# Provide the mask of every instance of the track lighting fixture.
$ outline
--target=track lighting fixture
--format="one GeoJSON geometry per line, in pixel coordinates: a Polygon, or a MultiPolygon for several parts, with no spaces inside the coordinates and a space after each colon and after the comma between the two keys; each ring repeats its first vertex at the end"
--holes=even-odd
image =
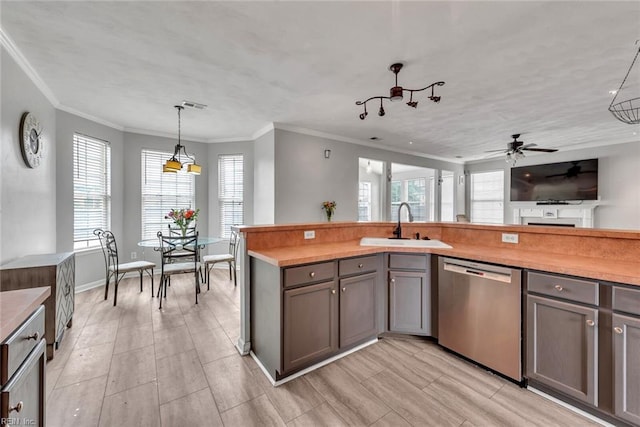
{"type": "Polygon", "coordinates": [[[187,165],[187,172],[196,175],[200,175],[202,167],[195,162],[195,157],[188,154],[185,147],[181,143],[181,111],[185,107],[181,105],[176,105],[175,107],[178,112],[178,143],[175,147],[173,156],[169,159],[166,162],[163,166],[163,173],[176,173],[182,169],[183,165],[187,165]]]}
{"type": "Polygon", "coordinates": [[[443,81],[435,82],[430,85],[420,89],[407,89],[398,85],[398,74],[403,67],[403,63],[394,63],[388,68],[395,74],[395,85],[390,90],[389,96],[377,96],[371,97],[364,101],[356,101],[356,105],[364,105],[364,112],[359,115],[360,119],[364,120],[368,114],[366,107],[367,102],[376,99],[380,99],[380,103],[381,103],[378,115],[382,117],[386,114],[382,104],[383,99],[387,99],[393,102],[403,101],[403,92],[409,92],[410,96],[410,100],[406,104],[413,108],[417,108],[418,102],[413,100],[413,92],[420,92],[430,88],[431,90],[431,95],[427,98],[436,103],[438,103],[441,99],[441,97],[434,94],[434,90],[435,86],[442,86],[446,83],[443,81]]]}

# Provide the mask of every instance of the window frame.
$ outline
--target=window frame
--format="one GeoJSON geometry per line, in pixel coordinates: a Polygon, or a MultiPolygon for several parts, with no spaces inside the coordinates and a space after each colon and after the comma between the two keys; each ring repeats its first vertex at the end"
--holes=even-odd
{"type": "Polygon", "coordinates": [[[245,156],[241,153],[233,154],[218,154],[218,206],[220,234],[221,237],[227,239],[231,237],[231,226],[240,225],[244,222],[244,176],[245,156]],[[231,176],[227,176],[227,168],[232,167],[231,176]]]}
{"type": "MultiPolygon", "coordinates": [[[[491,224],[504,224],[504,204],[505,197],[504,193],[505,177],[505,170],[501,169],[494,170],[471,172],[469,178],[470,183],[469,194],[469,210],[471,223],[472,222],[491,224]],[[501,175],[501,186],[500,191],[495,191],[494,193],[497,197],[474,197],[476,193],[475,190],[476,178],[481,175],[488,175],[490,174],[501,175]],[[498,206],[492,208],[501,214],[499,220],[487,220],[485,215],[478,218],[477,207],[480,203],[487,205],[493,203],[498,204],[498,206]]],[[[481,190],[485,192],[491,190],[481,190]]]]}

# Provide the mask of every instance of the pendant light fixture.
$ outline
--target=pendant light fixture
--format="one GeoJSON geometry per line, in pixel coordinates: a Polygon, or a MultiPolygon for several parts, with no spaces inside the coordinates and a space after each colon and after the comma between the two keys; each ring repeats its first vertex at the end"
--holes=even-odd
{"type": "Polygon", "coordinates": [[[364,112],[359,115],[360,119],[364,120],[368,114],[366,104],[370,101],[376,99],[380,99],[380,107],[378,113],[381,117],[385,115],[385,111],[383,107],[383,99],[387,99],[393,102],[403,101],[403,92],[409,92],[410,96],[410,100],[406,104],[413,108],[417,108],[418,102],[413,100],[413,93],[423,91],[427,89],[431,89],[431,95],[427,98],[436,103],[440,102],[441,97],[434,94],[434,90],[435,86],[442,86],[446,83],[444,81],[440,81],[433,83],[428,86],[418,89],[408,89],[398,85],[398,74],[403,67],[403,63],[394,63],[388,68],[395,74],[395,85],[390,90],[390,96],[377,96],[371,97],[364,101],[356,101],[356,105],[364,105],[364,112]]]}
{"type": "Polygon", "coordinates": [[[178,143],[175,147],[173,156],[167,160],[163,167],[163,173],[176,173],[182,169],[184,165],[187,165],[187,172],[196,175],[200,175],[202,167],[195,162],[195,157],[188,154],[185,147],[181,143],[181,111],[185,107],[177,104],[175,107],[178,112],[178,143]]]}
{"type": "Polygon", "coordinates": [[[634,71],[634,66],[640,52],[640,47],[635,55],[630,67],[615,95],[608,109],[618,120],[628,124],[640,124],[640,88],[638,85],[638,76],[640,76],[640,71],[637,66],[634,71]],[[624,101],[616,102],[617,97],[623,89],[630,74],[632,74],[632,69],[633,71],[632,79],[633,87],[628,88],[637,93],[627,94],[630,97],[624,101]]]}

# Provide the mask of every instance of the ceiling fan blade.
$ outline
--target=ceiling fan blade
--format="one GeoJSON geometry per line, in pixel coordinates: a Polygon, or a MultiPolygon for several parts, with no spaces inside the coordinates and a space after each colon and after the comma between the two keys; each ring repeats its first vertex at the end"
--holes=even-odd
{"type": "Polygon", "coordinates": [[[553,149],[537,148],[521,148],[528,151],[546,152],[549,153],[558,151],[557,149],[553,149]]]}
{"type": "Polygon", "coordinates": [[[485,153],[500,152],[505,152],[505,153],[509,150],[499,149],[497,150],[489,150],[485,151],[485,153]]]}
{"type": "Polygon", "coordinates": [[[528,143],[530,144],[526,144],[520,147],[520,149],[528,149],[528,148],[537,146],[537,144],[533,143],[528,143]]]}

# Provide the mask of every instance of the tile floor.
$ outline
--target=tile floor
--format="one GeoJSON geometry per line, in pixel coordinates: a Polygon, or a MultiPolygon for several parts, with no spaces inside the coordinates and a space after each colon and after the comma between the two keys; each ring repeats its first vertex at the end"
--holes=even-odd
{"type": "Polygon", "coordinates": [[[233,345],[239,333],[239,292],[222,269],[213,273],[211,290],[202,294],[198,305],[194,305],[194,292],[191,276],[174,276],[163,311],[158,309],[158,299],[150,297],[147,281],[145,292],[139,293],[138,279],[125,279],[119,287],[118,307],[112,307],[112,293],[106,302],[103,298],[103,287],[77,294],[74,320],[53,360],[47,365],[47,427],[96,426],[264,426],[268,425],[311,426],[492,426],[496,425],[581,426],[593,423],[557,405],[452,356],[430,342],[418,339],[385,338],[375,344],[277,388],[273,388],[251,358],[239,356],[233,345]]]}

